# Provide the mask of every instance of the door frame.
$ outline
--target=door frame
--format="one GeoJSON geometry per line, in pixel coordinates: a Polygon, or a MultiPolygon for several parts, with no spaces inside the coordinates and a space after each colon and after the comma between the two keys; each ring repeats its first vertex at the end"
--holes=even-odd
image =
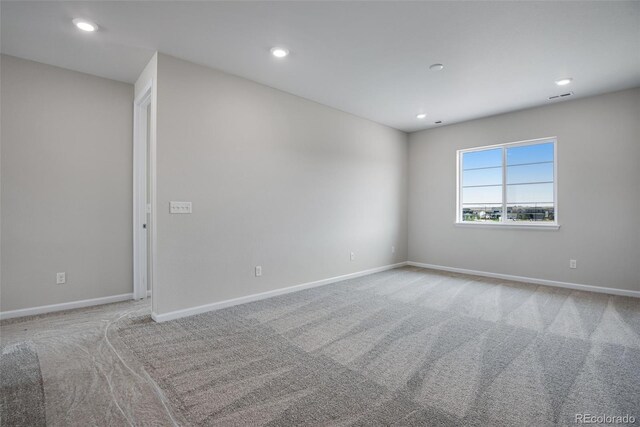
{"type": "Polygon", "coordinates": [[[155,228],[156,220],[155,197],[156,189],[155,140],[152,127],[154,123],[153,117],[154,111],[150,114],[151,118],[148,124],[148,117],[147,108],[152,108],[153,83],[151,79],[141,93],[134,101],[133,168],[133,298],[135,300],[147,298],[148,294],[148,282],[150,285],[149,289],[153,290],[155,273],[156,235],[155,228]],[[149,206],[147,206],[147,178],[149,181],[149,206]],[[148,276],[148,261],[151,265],[149,278],[148,276]],[[150,208],[149,218],[146,217],[150,208]],[[150,243],[148,248],[146,242],[150,243]],[[150,232],[150,236],[146,235],[150,232]]]}

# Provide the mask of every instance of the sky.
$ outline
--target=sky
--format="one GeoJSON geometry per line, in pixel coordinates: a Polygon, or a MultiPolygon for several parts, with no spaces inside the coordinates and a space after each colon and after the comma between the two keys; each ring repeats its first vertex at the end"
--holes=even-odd
{"type": "MultiPolygon", "coordinates": [[[[507,204],[527,205],[532,203],[549,204],[553,202],[554,146],[552,142],[506,148],[507,178],[507,204]]],[[[462,202],[465,205],[491,204],[502,205],[502,148],[493,149],[463,153],[462,164],[463,173],[462,182],[462,202]]]]}

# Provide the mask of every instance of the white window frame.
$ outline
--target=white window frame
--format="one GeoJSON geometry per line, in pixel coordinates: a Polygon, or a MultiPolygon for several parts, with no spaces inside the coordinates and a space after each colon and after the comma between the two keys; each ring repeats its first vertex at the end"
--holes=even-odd
{"type": "Polygon", "coordinates": [[[457,150],[456,155],[456,217],[455,226],[472,227],[529,229],[552,230],[557,230],[560,226],[559,222],[558,195],[558,175],[557,136],[541,138],[528,140],[483,146],[457,150]],[[546,142],[553,142],[554,151],[553,174],[554,174],[553,185],[554,221],[546,223],[526,222],[520,222],[510,223],[505,220],[507,217],[507,208],[506,161],[506,154],[507,148],[530,145],[540,144],[546,142]],[[462,201],[462,191],[461,187],[462,181],[462,158],[465,153],[495,149],[502,148],[502,215],[499,222],[479,222],[463,221],[462,212],[463,208],[462,201]]]}

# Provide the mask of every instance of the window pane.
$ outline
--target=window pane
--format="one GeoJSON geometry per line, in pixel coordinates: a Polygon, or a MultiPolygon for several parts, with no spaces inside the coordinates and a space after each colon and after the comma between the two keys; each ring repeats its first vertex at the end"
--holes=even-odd
{"type": "Polygon", "coordinates": [[[507,156],[507,165],[513,165],[531,163],[554,161],[554,144],[550,142],[548,143],[544,143],[532,145],[518,146],[507,149],[506,158],[507,156]]]}
{"type": "Polygon", "coordinates": [[[507,185],[507,203],[511,204],[518,203],[522,204],[535,203],[544,203],[553,204],[554,199],[553,194],[553,183],[549,183],[547,184],[537,184],[507,185]]]}
{"type": "Polygon", "coordinates": [[[463,157],[462,162],[463,162],[462,169],[464,170],[481,168],[492,167],[502,167],[502,148],[494,149],[470,152],[463,153],[463,157]]]}
{"type": "Polygon", "coordinates": [[[526,205],[507,205],[507,222],[516,222],[546,221],[553,222],[555,219],[555,210],[553,206],[548,204],[530,204],[526,205]]]}
{"type": "Polygon", "coordinates": [[[462,183],[463,187],[483,185],[502,185],[502,169],[500,166],[499,168],[479,169],[463,171],[463,181],[462,183]]]}
{"type": "Polygon", "coordinates": [[[473,205],[463,206],[462,213],[462,220],[472,222],[499,222],[502,215],[502,204],[479,204],[477,205],[473,205]]]}
{"type": "Polygon", "coordinates": [[[553,163],[539,163],[535,164],[525,165],[507,166],[507,184],[527,183],[544,182],[552,182],[554,179],[554,167],[553,163]]]}
{"type": "Polygon", "coordinates": [[[502,186],[489,186],[485,187],[478,187],[462,188],[462,205],[479,204],[498,204],[502,203],[502,186]]]}
{"type": "Polygon", "coordinates": [[[506,144],[482,150],[461,153],[459,182],[460,206],[459,219],[465,222],[555,222],[555,138],[528,145],[506,144]]]}

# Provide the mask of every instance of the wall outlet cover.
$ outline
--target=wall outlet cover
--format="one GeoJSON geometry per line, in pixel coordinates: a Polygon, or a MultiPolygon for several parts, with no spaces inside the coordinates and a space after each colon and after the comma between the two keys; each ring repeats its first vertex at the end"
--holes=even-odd
{"type": "Polygon", "coordinates": [[[173,214],[191,214],[192,212],[192,202],[174,201],[170,201],[170,213],[173,214]]]}

